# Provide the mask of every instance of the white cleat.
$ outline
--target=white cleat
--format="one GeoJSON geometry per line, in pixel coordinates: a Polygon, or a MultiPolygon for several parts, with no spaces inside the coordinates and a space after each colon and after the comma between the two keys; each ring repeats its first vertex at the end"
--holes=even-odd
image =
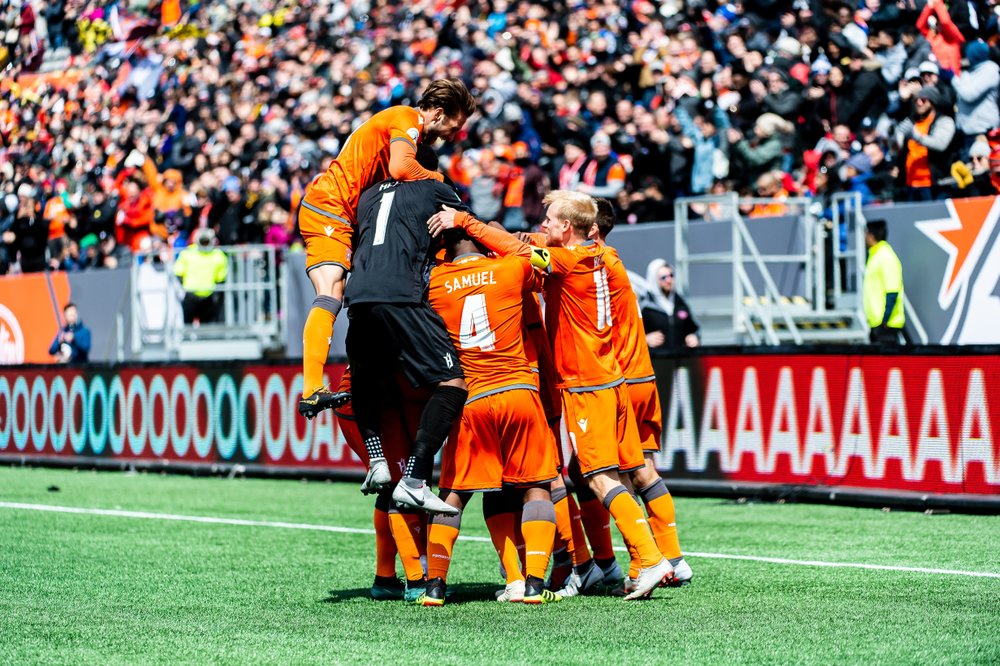
{"type": "Polygon", "coordinates": [[[460,513],[458,509],[449,505],[434,494],[426,483],[422,483],[418,488],[408,486],[405,479],[396,485],[392,495],[392,500],[398,505],[405,507],[432,513],[454,516],[460,513]]]}
{"type": "Polygon", "coordinates": [[[563,588],[556,592],[563,598],[568,598],[584,594],[592,590],[596,590],[604,581],[604,574],[600,568],[594,563],[587,573],[581,576],[575,572],[571,574],[563,588]]]}
{"type": "Polygon", "coordinates": [[[523,602],[525,594],[525,581],[521,580],[517,580],[505,586],[504,590],[497,592],[497,601],[502,602],[509,602],[518,603],[523,602]]]}
{"type": "Polygon", "coordinates": [[[681,587],[689,584],[693,577],[693,573],[691,568],[682,557],[674,566],[674,572],[672,577],[667,580],[666,585],[669,587],[681,587]]]}
{"type": "Polygon", "coordinates": [[[635,581],[635,589],[624,597],[625,600],[634,600],[645,596],[653,590],[665,579],[673,575],[673,568],[667,559],[663,559],[660,563],[651,567],[641,569],[638,576],[635,581]]]}
{"type": "Polygon", "coordinates": [[[366,495],[377,492],[391,483],[391,478],[390,469],[385,458],[375,458],[370,460],[370,467],[364,481],[361,486],[361,492],[366,495]]]}

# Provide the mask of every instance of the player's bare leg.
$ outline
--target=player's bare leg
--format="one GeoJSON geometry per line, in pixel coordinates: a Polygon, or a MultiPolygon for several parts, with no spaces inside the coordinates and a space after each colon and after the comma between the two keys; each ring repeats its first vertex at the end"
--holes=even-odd
{"type": "Polygon", "coordinates": [[[350,399],[350,394],[343,392],[331,392],[323,382],[324,369],[332,340],[334,322],[341,309],[346,275],[345,268],[334,264],[321,264],[313,267],[307,273],[314,287],[316,295],[309,312],[303,331],[303,396],[298,405],[298,412],[307,418],[313,418],[320,412],[343,404],[350,399]]]}
{"type": "Polygon", "coordinates": [[[634,548],[639,558],[641,567],[634,591],[625,597],[626,601],[641,598],[656,587],[666,578],[673,575],[673,568],[659,551],[641,508],[622,483],[617,472],[605,471],[590,475],[587,480],[592,490],[608,509],[627,544],[634,548]]]}
{"type": "Polygon", "coordinates": [[[684,560],[680,546],[677,531],[675,508],[671,494],[656,469],[652,452],[645,452],[645,466],[630,475],[637,494],[645,503],[651,530],[658,547],[674,568],[674,574],[666,583],[671,586],[680,586],[689,583],[693,575],[690,567],[684,560]]]}

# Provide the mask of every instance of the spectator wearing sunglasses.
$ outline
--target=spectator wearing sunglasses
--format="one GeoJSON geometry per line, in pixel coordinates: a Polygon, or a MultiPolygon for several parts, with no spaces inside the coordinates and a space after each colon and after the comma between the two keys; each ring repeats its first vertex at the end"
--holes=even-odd
{"type": "Polygon", "coordinates": [[[649,264],[646,276],[652,291],[642,308],[642,316],[648,345],[653,356],[668,355],[684,348],[691,348],[699,346],[700,340],[697,334],[699,327],[692,315],[688,304],[674,289],[674,267],[662,259],[656,259],[649,264]]]}

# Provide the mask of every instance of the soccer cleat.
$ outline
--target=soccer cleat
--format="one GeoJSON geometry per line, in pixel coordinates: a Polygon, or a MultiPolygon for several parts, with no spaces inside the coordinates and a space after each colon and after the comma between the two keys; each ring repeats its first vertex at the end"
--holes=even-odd
{"type": "Polygon", "coordinates": [[[649,567],[640,570],[639,574],[635,581],[635,588],[623,598],[626,600],[634,600],[644,597],[660,584],[661,581],[673,575],[673,569],[668,560],[664,559],[656,565],[649,567]]]}
{"type": "Polygon", "coordinates": [[[693,577],[693,573],[690,567],[682,557],[677,563],[673,565],[674,569],[673,576],[667,579],[666,586],[671,587],[681,587],[690,584],[693,577]]]}
{"type": "Polygon", "coordinates": [[[437,577],[427,581],[426,587],[424,593],[418,598],[417,603],[425,607],[444,606],[446,595],[446,584],[442,577],[437,577]]]}
{"type": "Polygon", "coordinates": [[[370,468],[360,489],[363,494],[368,495],[377,492],[391,483],[391,475],[389,466],[385,458],[375,458],[369,461],[370,468]]]}
{"type": "Polygon", "coordinates": [[[603,584],[607,587],[613,588],[621,586],[622,582],[624,578],[623,573],[616,559],[612,561],[607,567],[600,567],[603,575],[603,584]]]}
{"type": "Polygon", "coordinates": [[[346,392],[332,392],[324,387],[319,387],[310,396],[301,398],[298,404],[298,413],[308,419],[312,419],[324,410],[338,407],[349,402],[351,398],[351,394],[346,392]]]}
{"type": "Polygon", "coordinates": [[[521,580],[517,580],[505,586],[504,590],[497,592],[497,601],[502,602],[514,602],[516,603],[523,602],[525,597],[525,581],[521,580]]]}
{"type": "Polygon", "coordinates": [[[392,496],[392,500],[402,507],[410,508],[427,512],[452,516],[459,515],[460,511],[456,508],[451,506],[433,494],[427,484],[423,483],[417,488],[410,487],[404,480],[397,484],[392,496]]]}
{"type": "Polygon", "coordinates": [[[598,586],[603,582],[604,578],[603,573],[599,567],[594,564],[582,576],[574,572],[569,578],[565,586],[556,592],[560,597],[565,598],[576,596],[597,590],[598,586]]]}
{"type": "Polygon", "coordinates": [[[525,589],[523,599],[523,603],[536,605],[541,604],[558,602],[562,600],[561,596],[556,593],[549,590],[545,589],[543,580],[532,576],[527,579],[525,583],[525,589]]]}
{"type": "Polygon", "coordinates": [[[405,586],[403,582],[394,576],[390,577],[386,577],[376,576],[370,591],[371,598],[378,601],[403,599],[405,590],[405,586]]]}
{"type": "Polygon", "coordinates": [[[418,603],[425,592],[426,588],[426,580],[420,580],[408,581],[406,582],[406,588],[403,597],[404,603],[418,603]]]}

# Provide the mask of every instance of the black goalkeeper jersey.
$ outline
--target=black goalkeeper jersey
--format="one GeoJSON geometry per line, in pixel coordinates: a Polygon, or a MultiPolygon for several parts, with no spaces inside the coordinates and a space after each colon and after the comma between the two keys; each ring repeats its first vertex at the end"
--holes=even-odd
{"type": "Polygon", "coordinates": [[[436,180],[401,181],[388,180],[370,187],[360,197],[357,214],[358,228],[352,261],[352,268],[345,292],[344,305],[349,306],[364,303],[419,303],[425,300],[429,271],[437,244],[428,231],[427,221],[445,205],[463,211],[467,210],[452,188],[436,180]]]}

